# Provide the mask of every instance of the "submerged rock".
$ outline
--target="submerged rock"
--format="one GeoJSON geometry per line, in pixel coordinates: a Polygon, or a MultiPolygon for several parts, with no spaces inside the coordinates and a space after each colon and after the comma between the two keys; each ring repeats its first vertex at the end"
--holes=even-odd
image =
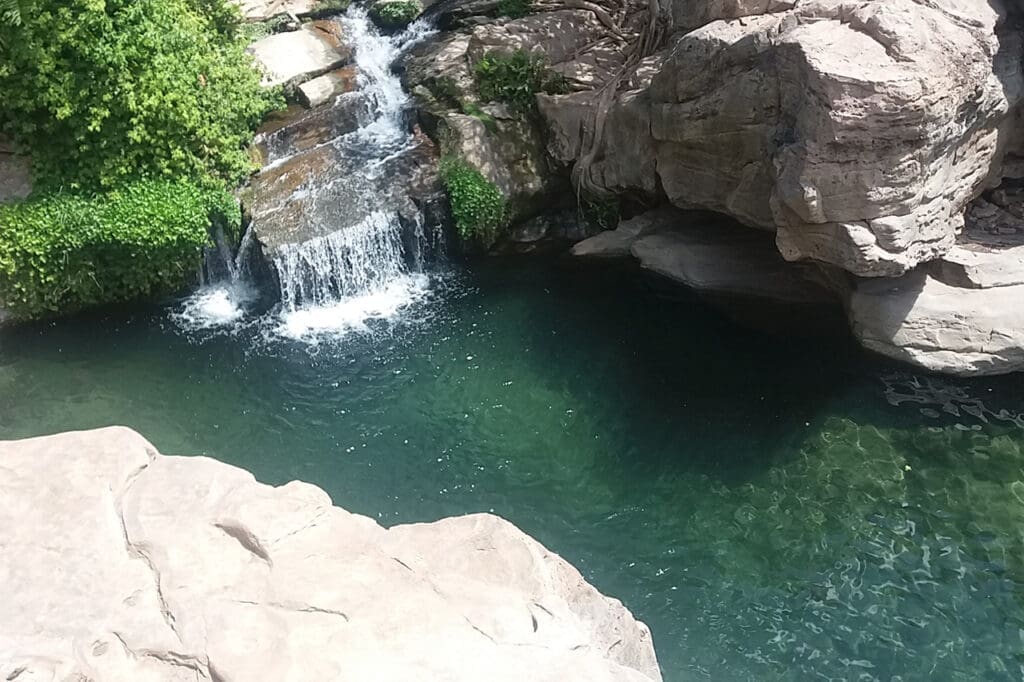
{"type": "Polygon", "coordinates": [[[356,680],[567,680],[648,682],[661,679],[648,629],[618,601],[601,595],[571,566],[501,518],[481,514],[384,529],[373,520],[336,507],[322,490],[299,481],[275,488],[258,483],[248,472],[204,457],[163,457],[137,433],[118,427],[0,444],[0,464],[7,472],[0,483],[0,571],[5,592],[0,604],[0,679],[181,680],[356,680]]]}

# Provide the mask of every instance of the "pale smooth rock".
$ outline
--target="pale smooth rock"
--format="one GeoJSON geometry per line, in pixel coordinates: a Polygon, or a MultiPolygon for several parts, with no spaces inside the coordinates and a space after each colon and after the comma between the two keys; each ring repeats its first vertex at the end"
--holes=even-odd
{"type": "Polygon", "coordinates": [[[797,304],[827,304],[835,302],[835,298],[819,284],[802,276],[802,271],[785,262],[774,248],[769,236],[738,227],[730,229],[720,226],[716,229],[699,230],[689,229],[663,232],[641,237],[632,244],[631,251],[643,267],[700,292],[797,304]]]}
{"type": "Polygon", "coordinates": [[[624,257],[632,255],[631,248],[640,237],[661,231],[670,230],[679,226],[683,221],[677,210],[670,208],[663,208],[649,211],[629,219],[621,221],[615,230],[608,230],[575,244],[571,251],[574,256],[585,257],[608,258],[624,257]]]}
{"type": "Polygon", "coordinates": [[[850,295],[848,312],[853,333],[866,348],[929,370],[963,376],[992,375],[1024,370],[1024,285],[1003,286],[986,289],[952,287],[919,270],[895,279],[862,279],[857,282],[850,295]]]}
{"type": "Polygon", "coordinates": [[[251,21],[264,21],[281,14],[304,15],[311,13],[320,4],[319,0],[234,0],[239,7],[244,18],[251,21]]]}
{"type": "Polygon", "coordinates": [[[264,72],[263,85],[267,87],[298,84],[337,68],[346,63],[351,58],[351,49],[341,41],[343,37],[341,26],[336,22],[328,20],[320,20],[303,25],[299,30],[273,34],[253,43],[248,49],[254,56],[264,72]]]}
{"type": "Polygon", "coordinates": [[[257,483],[249,472],[203,457],[164,457],[132,430],[114,427],[0,444],[0,585],[0,680],[33,680],[266,682],[455,680],[646,681],[661,680],[649,631],[617,601],[598,594],[573,567],[502,519],[484,514],[385,529],[371,519],[338,509],[321,489],[298,481],[276,488],[257,483]]]}
{"type": "Polygon", "coordinates": [[[307,81],[298,86],[297,91],[299,98],[307,108],[314,108],[330,101],[339,95],[353,91],[356,87],[358,73],[355,67],[350,66],[335,70],[307,81]]]}

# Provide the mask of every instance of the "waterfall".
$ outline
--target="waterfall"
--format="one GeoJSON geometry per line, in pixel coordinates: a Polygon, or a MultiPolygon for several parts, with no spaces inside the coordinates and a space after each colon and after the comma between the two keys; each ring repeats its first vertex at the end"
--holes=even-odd
{"type": "MultiPolygon", "coordinates": [[[[332,144],[341,155],[333,176],[316,186],[297,189],[308,202],[300,215],[305,225],[316,225],[314,235],[306,232],[294,242],[279,243],[269,256],[278,281],[280,305],[274,312],[274,330],[287,337],[304,339],[323,334],[342,334],[367,327],[369,320],[390,320],[428,293],[429,279],[422,271],[434,255],[443,252],[440,226],[427,225],[415,204],[401,196],[403,178],[390,176],[390,163],[415,149],[416,144],[405,118],[411,101],[391,67],[403,50],[433,33],[432,27],[417,21],[401,34],[384,36],[371,23],[364,8],[352,7],[339,19],[353,51],[358,85],[356,92],[339,95],[333,106],[350,113],[357,106],[358,125],[321,144],[332,144]]],[[[234,260],[222,248],[208,250],[208,257],[220,265],[206,268],[208,274],[220,273],[188,300],[177,318],[193,329],[231,324],[244,316],[246,303],[251,297],[245,254],[255,240],[250,228],[234,260]]],[[[273,138],[269,161],[274,165],[289,161],[288,144],[273,138]]]]}

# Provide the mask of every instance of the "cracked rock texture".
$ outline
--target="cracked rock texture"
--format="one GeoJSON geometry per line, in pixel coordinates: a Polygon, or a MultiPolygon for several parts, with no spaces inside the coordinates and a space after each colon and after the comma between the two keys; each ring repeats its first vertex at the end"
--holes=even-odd
{"type": "Polygon", "coordinates": [[[649,632],[618,601],[600,595],[574,568],[501,518],[483,514],[384,529],[372,520],[334,507],[324,491],[299,481],[276,488],[257,483],[249,473],[205,457],[165,457],[129,428],[115,427],[0,444],[0,627],[0,680],[207,681],[214,682],[366,680],[661,680],[649,632]]]}
{"type": "MultiPolygon", "coordinates": [[[[788,278],[781,258],[814,270],[845,305],[853,333],[867,348],[933,371],[970,375],[1024,371],[1024,244],[1019,227],[1024,199],[1007,195],[1024,187],[1024,4],[1018,0],[671,0],[659,3],[670,36],[663,46],[625,75],[609,109],[588,176],[600,190],[653,207],[708,210],[731,217],[765,239],[737,237],[712,224],[685,233],[668,231],[640,238],[629,224],[576,246],[577,255],[634,255],[647,267],[699,290],[746,292],[789,300],[804,287],[773,287],[788,278]]],[[[624,64],[622,52],[589,12],[557,10],[511,20],[463,20],[463,27],[424,49],[425,62],[409,69],[421,100],[436,104],[447,88],[463,97],[472,95],[471,69],[481,51],[523,49],[542,55],[570,86],[568,94],[540,94],[537,98],[551,178],[589,155],[601,85],[624,64]]],[[[487,127],[471,120],[476,132],[465,155],[485,170],[506,167],[509,154],[487,141],[487,127]]],[[[628,2],[630,12],[644,12],[647,2],[628,2]]],[[[498,173],[485,173],[502,187],[498,173]]]]}
{"type": "MultiPolygon", "coordinates": [[[[710,209],[730,215],[753,227],[775,231],[780,252],[789,260],[808,259],[835,265],[861,277],[897,276],[944,254],[952,247],[970,201],[1002,180],[1004,156],[1017,145],[1015,112],[1022,99],[1021,36],[1002,2],[985,0],[809,0],[785,2],[702,0],[676,3],[676,28],[686,30],[619,96],[609,115],[605,145],[592,171],[602,185],[613,192],[660,192],[677,207],[710,209]]],[[[593,95],[586,92],[541,97],[541,110],[551,129],[550,151],[559,162],[576,163],[593,108],[593,95]]]]}

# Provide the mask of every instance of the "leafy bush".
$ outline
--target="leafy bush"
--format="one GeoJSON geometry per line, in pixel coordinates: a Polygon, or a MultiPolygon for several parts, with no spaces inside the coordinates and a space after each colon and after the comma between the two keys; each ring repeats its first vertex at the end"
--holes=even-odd
{"type": "Polygon", "coordinates": [[[485,54],[481,60],[476,63],[474,71],[478,92],[483,100],[504,102],[519,113],[528,114],[536,112],[536,93],[543,92],[549,94],[561,94],[567,92],[567,83],[563,77],[550,71],[543,56],[531,54],[523,50],[517,50],[508,54],[492,51],[485,54]]]}
{"type": "Polygon", "coordinates": [[[614,198],[611,199],[587,199],[582,201],[581,210],[583,218],[590,224],[602,230],[611,230],[617,227],[620,219],[621,209],[619,201],[614,198]]]}
{"type": "Polygon", "coordinates": [[[497,16],[501,17],[516,18],[520,18],[529,14],[532,8],[530,0],[501,0],[497,7],[497,16]]]}
{"type": "Polygon", "coordinates": [[[445,156],[441,161],[441,176],[449,196],[453,215],[459,235],[464,240],[477,240],[485,243],[493,240],[497,233],[506,226],[508,214],[506,201],[500,190],[477,170],[461,159],[451,156],[445,156]]]}
{"type": "Polygon", "coordinates": [[[180,288],[198,269],[204,244],[208,244],[211,220],[221,221],[230,228],[237,228],[241,217],[237,203],[229,193],[218,189],[204,189],[192,184],[149,181],[132,184],[119,191],[94,197],[58,194],[17,204],[0,205],[0,307],[26,319],[88,306],[161,294],[180,288]]]}
{"type": "Polygon", "coordinates": [[[32,151],[37,187],[106,190],[129,179],[212,176],[226,183],[234,183],[250,172],[252,164],[244,149],[265,112],[281,103],[279,94],[264,91],[241,34],[239,11],[224,0],[35,0],[18,27],[0,24],[0,131],[32,151]]]}
{"type": "Polygon", "coordinates": [[[418,17],[423,9],[421,4],[416,0],[382,0],[372,5],[369,12],[371,19],[381,28],[394,30],[404,28],[418,17]]]}

